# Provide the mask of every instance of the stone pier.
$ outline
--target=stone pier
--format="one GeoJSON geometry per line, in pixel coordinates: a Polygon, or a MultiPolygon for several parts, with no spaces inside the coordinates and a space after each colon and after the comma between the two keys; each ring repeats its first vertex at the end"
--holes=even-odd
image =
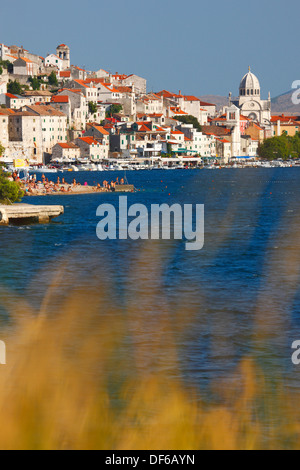
{"type": "Polygon", "coordinates": [[[14,204],[9,206],[5,205],[0,205],[0,225],[17,224],[40,223],[49,223],[52,219],[61,215],[64,213],[64,206],[52,205],[42,206],[26,204],[20,203],[22,204],[14,204]]]}

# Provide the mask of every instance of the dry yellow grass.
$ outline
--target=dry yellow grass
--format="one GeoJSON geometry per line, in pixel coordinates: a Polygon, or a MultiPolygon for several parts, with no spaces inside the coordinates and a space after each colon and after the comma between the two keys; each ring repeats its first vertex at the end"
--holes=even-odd
{"type": "MultiPolygon", "coordinates": [[[[99,276],[98,288],[79,288],[73,278],[74,288],[71,295],[61,299],[61,311],[53,313],[50,299],[60,294],[55,291],[65,273],[62,266],[38,313],[21,299],[18,307],[11,311],[12,323],[1,335],[7,346],[7,366],[0,366],[0,449],[104,449],[108,450],[161,449],[226,449],[297,448],[299,444],[300,421],[295,397],[288,397],[278,384],[271,391],[260,369],[251,358],[244,358],[237,368],[235,377],[214,384],[222,400],[208,404],[201,401],[194,390],[179,380],[177,358],[176,335],[187,327],[194,314],[185,298],[177,310],[161,309],[160,315],[152,318],[148,313],[158,307],[155,289],[147,290],[147,275],[155,276],[155,253],[143,253],[135,265],[138,297],[128,303],[126,314],[113,303],[109,288],[99,276]],[[148,321],[153,321],[152,336],[145,334],[148,321]]],[[[10,310],[10,293],[1,292],[1,303],[10,310]]],[[[258,332],[262,332],[264,328],[262,317],[257,313],[258,332]]]]}

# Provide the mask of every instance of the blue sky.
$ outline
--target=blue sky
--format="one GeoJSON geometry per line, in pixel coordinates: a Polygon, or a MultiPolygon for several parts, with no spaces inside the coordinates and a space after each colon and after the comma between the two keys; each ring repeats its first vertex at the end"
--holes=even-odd
{"type": "Polygon", "coordinates": [[[136,0],[85,0],[53,0],[47,3],[34,0],[7,2],[1,1],[0,42],[9,45],[23,45],[26,49],[44,56],[49,52],[55,52],[57,44],[64,43],[71,47],[71,63],[93,70],[100,68],[119,73],[135,73],[148,79],[148,89],[156,91],[163,89],[197,95],[208,94],[227,95],[230,90],[236,96],[240,80],[247,71],[249,64],[260,80],[263,95],[267,96],[268,90],[274,96],[290,90],[292,82],[300,79],[299,44],[298,40],[300,0],[289,0],[285,3],[280,0],[253,0],[249,2],[215,0],[211,1],[193,0],[154,0],[150,1],[136,0]]]}

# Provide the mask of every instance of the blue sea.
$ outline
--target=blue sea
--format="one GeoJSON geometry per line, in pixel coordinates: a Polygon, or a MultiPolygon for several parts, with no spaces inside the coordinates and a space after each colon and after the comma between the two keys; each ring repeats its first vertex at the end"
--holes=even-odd
{"type": "MultiPolygon", "coordinates": [[[[118,194],[112,193],[24,198],[26,203],[64,205],[65,214],[46,225],[11,226],[0,228],[0,286],[10,294],[12,304],[25,299],[38,311],[49,288],[55,278],[61,292],[50,300],[54,312],[59,313],[61,295],[71,295],[78,289],[101,288],[100,283],[109,286],[111,303],[126,309],[131,304],[144,320],[145,341],[154,336],[161,316],[168,312],[169,319],[175,328],[182,323],[185,329],[175,334],[179,365],[179,374],[186,382],[202,390],[212,381],[232,373],[243,357],[254,356],[269,378],[283,378],[287,388],[299,388],[300,368],[291,363],[291,343],[300,338],[300,168],[277,168],[273,169],[173,170],[132,171],[127,173],[128,182],[135,185],[137,192],[128,194],[128,204],[141,203],[150,208],[150,204],[205,204],[205,244],[201,251],[186,251],[184,240],[137,241],[129,240],[114,240],[100,241],[95,234],[99,219],[96,215],[97,207],[104,202],[118,206],[118,194]],[[64,276],[57,276],[62,268],[64,276]]],[[[83,172],[58,174],[70,182],[75,178],[82,183],[95,184],[123,177],[123,172],[83,172]]],[[[2,305],[0,311],[3,323],[9,322],[9,311],[2,305]]],[[[49,179],[56,179],[58,175],[46,174],[49,179]]]]}

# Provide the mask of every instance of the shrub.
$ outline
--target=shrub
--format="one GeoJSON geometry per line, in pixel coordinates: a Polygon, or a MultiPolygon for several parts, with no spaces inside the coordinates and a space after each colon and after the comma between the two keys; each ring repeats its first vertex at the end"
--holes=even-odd
{"type": "Polygon", "coordinates": [[[22,190],[21,189],[19,184],[13,181],[10,181],[0,168],[0,203],[3,204],[9,205],[14,203],[15,202],[20,202],[24,194],[22,190]]]}

